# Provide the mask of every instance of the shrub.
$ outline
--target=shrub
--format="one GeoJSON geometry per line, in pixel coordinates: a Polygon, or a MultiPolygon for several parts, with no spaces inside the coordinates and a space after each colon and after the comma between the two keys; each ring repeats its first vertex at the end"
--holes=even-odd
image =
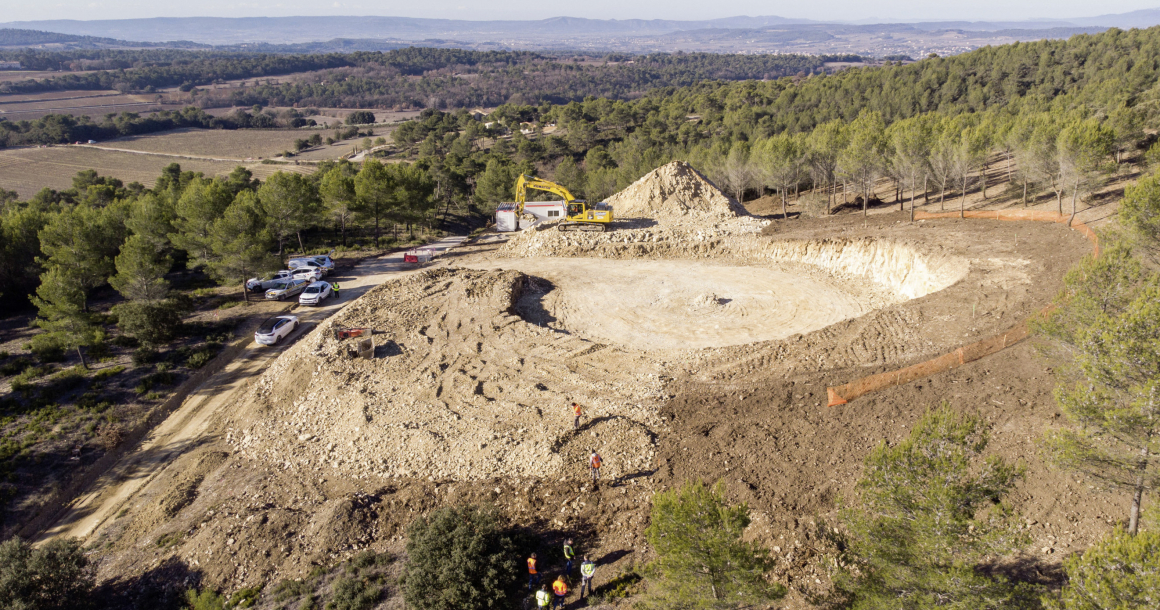
{"type": "Polygon", "coordinates": [[[224,598],[213,591],[208,589],[199,592],[193,588],[186,591],[186,602],[190,610],[223,610],[225,603],[224,598]]]}
{"type": "Polygon", "coordinates": [[[193,307],[190,299],[181,295],[176,295],[172,298],[158,302],[127,302],[116,306],[115,310],[118,316],[118,327],[121,331],[134,337],[143,343],[151,345],[160,345],[176,337],[181,326],[183,316],[193,307]]]}
{"type": "Polygon", "coordinates": [[[129,335],[122,334],[114,337],[109,342],[118,347],[127,348],[138,348],[139,342],[136,338],[129,335]]]}
{"type": "Polygon", "coordinates": [[[148,346],[143,346],[136,349],[132,356],[133,363],[137,366],[144,366],[152,363],[156,361],[158,357],[158,353],[156,349],[148,346]]]}
{"type": "Polygon", "coordinates": [[[94,585],[94,577],[87,558],[76,540],[52,540],[37,548],[18,538],[12,538],[0,544],[0,607],[33,610],[64,610],[88,606],[88,595],[94,585]]]}
{"type": "Polygon", "coordinates": [[[42,363],[51,363],[60,362],[65,359],[65,348],[57,339],[54,335],[46,333],[34,336],[27,347],[38,361],[42,363]]]}
{"type": "Polygon", "coordinates": [[[409,528],[406,548],[409,559],[405,573],[404,596],[407,606],[419,610],[477,609],[514,606],[517,602],[522,583],[520,566],[521,544],[514,536],[500,529],[495,511],[474,506],[442,508],[428,515],[417,517],[409,528]]]}
{"type": "Polygon", "coordinates": [[[375,582],[365,578],[354,578],[340,577],[333,586],[333,595],[330,601],[325,606],[326,610],[368,610],[373,607],[380,598],[382,593],[382,587],[375,582]]]}
{"type": "Polygon", "coordinates": [[[234,593],[230,598],[227,605],[230,609],[241,608],[248,608],[253,607],[257,602],[262,586],[253,586],[244,588],[234,593]]]}
{"type": "Polygon", "coordinates": [[[190,356],[186,363],[189,368],[198,369],[204,366],[214,357],[213,353],[206,350],[199,350],[190,356]]]}
{"type": "Polygon", "coordinates": [[[14,375],[21,373],[28,368],[33,367],[33,362],[26,358],[15,358],[0,365],[0,374],[5,376],[14,375]]]}
{"type": "Polygon", "coordinates": [[[125,366],[120,365],[101,370],[93,374],[92,379],[95,381],[102,381],[111,377],[119,374],[125,370],[125,366]]]}
{"type": "Polygon", "coordinates": [[[345,122],[349,125],[354,125],[373,124],[375,121],[375,117],[373,112],[366,110],[353,111],[347,118],[345,122]]]}

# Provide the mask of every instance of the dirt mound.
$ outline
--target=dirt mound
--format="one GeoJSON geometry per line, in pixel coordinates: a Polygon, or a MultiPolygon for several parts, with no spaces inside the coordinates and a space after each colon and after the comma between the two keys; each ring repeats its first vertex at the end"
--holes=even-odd
{"type": "Polygon", "coordinates": [[[476,480],[492,477],[583,477],[585,451],[607,452],[605,473],[612,478],[645,470],[652,456],[652,431],[661,423],[654,416],[662,383],[651,367],[618,367],[623,355],[613,348],[528,323],[514,313],[529,278],[520,272],[435,269],[376,288],[333,318],[282,356],[261,378],[249,397],[249,423],[227,439],[247,456],[290,471],[331,473],[358,478],[370,476],[476,480]],[[351,357],[349,349],[354,340],[337,340],[333,329],[340,327],[373,328],[376,347],[374,359],[351,357]],[[568,406],[573,399],[585,406],[588,425],[579,433],[574,432],[568,406]],[[596,383],[573,369],[580,363],[601,370],[596,383]]]}
{"type": "Polygon", "coordinates": [[[648,218],[660,221],[679,219],[691,214],[708,215],[728,218],[749,215],[747,211],[686,162],[682,161],[673,161],[654,170],[620,192],[610,197],[607,202],[612,204],[618,218],[648,218]]]}

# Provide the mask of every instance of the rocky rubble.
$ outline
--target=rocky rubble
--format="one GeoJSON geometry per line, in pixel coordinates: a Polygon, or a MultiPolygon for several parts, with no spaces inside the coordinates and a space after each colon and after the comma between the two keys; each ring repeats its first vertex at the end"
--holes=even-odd
{"type": "Polygon", "coordinates": [[[597,449],[605,457],[605,476],[615,478],[647,470],[652,457],[655,433],[662,423],[656,414],[663,386],[657,365],[610,347],[528,323],[513,313],[528,278],[514,271],[479,271],[443,268],[382,285],[319,327],[275,362],[250,391],[243,425],[229,431],[227,439],[241,454],[285,470],[333,474],[349,477],[431,477],[435,479],[476,480],[494,477],[584,477],[587,453],[597,449]],[[337,340],[334,329],[341,327],[373,328],[377,355],[371,360],[350,357],[347,346],[355,339],[337,340]],[[574,432],[568,405],[574,400],[585,406],[585,426],[574,432]]]}

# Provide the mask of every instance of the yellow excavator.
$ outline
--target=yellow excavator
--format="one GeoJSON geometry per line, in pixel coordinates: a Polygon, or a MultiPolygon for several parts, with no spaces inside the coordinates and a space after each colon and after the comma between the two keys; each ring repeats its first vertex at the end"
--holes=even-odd
{"type": "Polygon", "coordinates": [[[563,218],[557,228],[562,231],[577,230],[581,231],[602,232],[607,230],[613,219],[613,207],[605,203],[590,204],[583,200],[578,200],[562,185],[525,174],[521,174],[515,186],[516,204],[518,205],[517,218],[528,212],[542,219],[563,218]],[[541,190],[564,198],[562,202],[527,202],[527,189],[541,190]]]}

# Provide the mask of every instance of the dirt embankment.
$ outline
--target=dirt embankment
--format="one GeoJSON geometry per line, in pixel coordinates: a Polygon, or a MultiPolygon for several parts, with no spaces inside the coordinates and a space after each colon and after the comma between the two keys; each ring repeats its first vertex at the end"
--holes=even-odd
{"type": "MultiPolygon", "coordinates": [[[[1081,548],[1109,529],[1112,500],[1045,466],[1033,442],[1056,418],[1051,370],[1028,343],[936,376],[826,409],[825,386],[930,357],[1012,325],[1048,303],[1065,270],[1091,249],[1085,238],[1056,224],[945,220],[908,224],[902,214],[767,223],[756,236],[752,218],[712,214],[724,224],[705,229],[661,222],[596,236],[543,230],[525,232],[498,249],[494,244],[463,248],[447,266],[376,288],[288,351],[216,428],[221,437],[202,450],[229,453],[222,466],[205,475],[195,494],[179,473],[186,463],[195,472],[195,455],[136,499],[123,524],[106,532],[113,546],[100,565],[104,579],[138,574],[169,560],[201,572],[207,583],[227,589],[305,575],[314,565],[331,565],[363,548],[400,551],[405,526],[415,515],[444,504],[494,502],[514,524],[532,526],[543,534],[547,553],[564,532],[583,540],[581,551],[604,559],[596,581],[607,582],[626,565],[650,557],[643,538],[652,494],[690,479],[725,480],[731,499],[749,502],[755,514],[748,536],[768,546],[778,559],[777,577],[794,588],[788,607],[807,608],[804,594],[826,587],[813,524],[834,514],[835,502],[849,495],[863,460],[876,443],[901,439],[924,410],[941,402],[982,413],[994,427],[994,451],[1028,464],[1028,475],[1013,501],[1032,524],[1037,562],[1048,572],[1060,553],[1081,548]],[[654,346],[643,340],[600,338],[598,330],[633,323],[614,311],[619,301],[658,299],[649,323],[664,324],[677,337],[683,317],[723,315],[731,323],[746,317],[728,311],[736,283],[776,267],[790,274],[786,290],[809,272],[852,294],[868,290],[865,310],[815,329],[805,327],[782,338],[735,341],[745,330],[700,327],[702,334],[734,337],[719,346],[654,346]],[[373,360],[350,359],[332,331],[337,326],[371,326],[381,350],[373,360]],[[584,458],[594,448],[604,454],[607,484],[593,492],[585,479],[584,458]],[[585,406],[584,426],[574,432],[568,405],[573,399],[585,406]],[[666,304],[662,288],[668,280],[684,282],[666,304]],[[618,287],[588,295],[600,283],[618,287]]],[[[841,298],[819,292],[801,297],[799,308],[824,308],[841,298]]],[[[656,214],[695,220],[701,212],[673,208],[656,214]]]]}

